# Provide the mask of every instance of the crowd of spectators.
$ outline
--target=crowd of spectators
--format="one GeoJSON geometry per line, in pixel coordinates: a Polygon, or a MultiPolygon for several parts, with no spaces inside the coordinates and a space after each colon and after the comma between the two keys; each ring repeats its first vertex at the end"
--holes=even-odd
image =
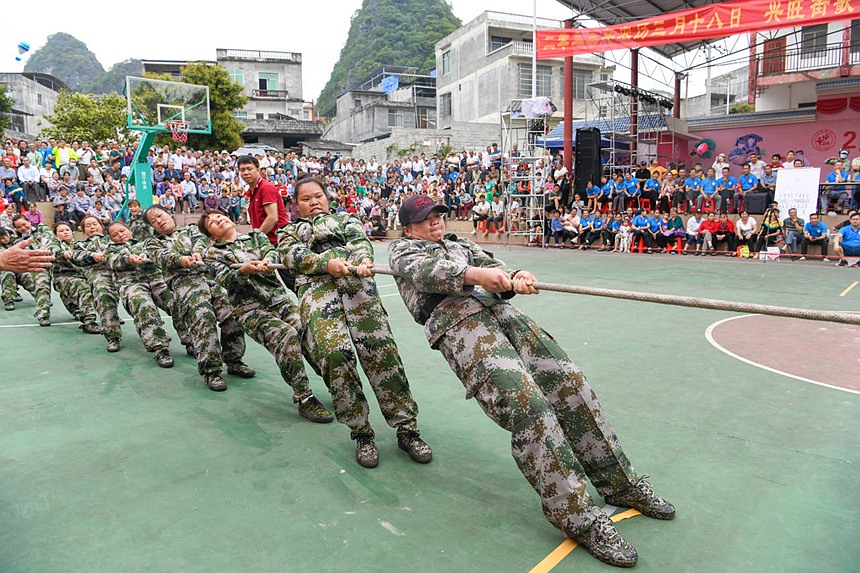
{"type": "MultiPolygon", "coordinates": [[[[538,161],[521,161],[516,145],[505,155],[495,143],[482,150],[460,150],[441,155],[421,153],[385,162],[327,155],[318,157],[262,150],[256,155],[262,174],[280,190],[289,218],[299,216],[292,202],[293,185],[301,172],[318,176],[326,183],[334,211],[358,214],[371,238],[384,238],[389,229],[397,229],[398,205],[408,194],[425,194],[451,208],[451,218],[471,222],[473,234],[529,233],[530,243],[645,252],[719,252],[736,255],[744,245],[752,255],[775,243],[800,256],[810,244],[822,244],[795,223],[774,225],[778,212],[771,212],[767,221],[744,216],[736,224],[722,215],[743,211],[744,199],[751,193],[766,193],[768,206],[772,204],[777,170],[805,166],[792,152],[773,155],[767,164],[753,153],[735,176],[724,154],[718,154],[710,166],[701,162],[660,164],[657,159],[604,175],[598,185],[589,182],[582,196],[572,192],[573,175],[549,151],[538,161]],[[546,211],[536,217],[533,198],[540,195],[546,211]],[[685,225],[680,214],[692,214],[685,225]]],[[[14,212],[22,212],[36,225],[43,218],[34,203],[49,200],[54,206],[54,219],[76,227],[84,216],[92,214],[107,224],[121,213],[136,145],[37,139],[31,142],[6,140],[0,166],[3,188],[1,226],[14,212]]],[[[248,189],[238,174],[235,153],[166,146],[149,150],[154,200],[173,213],[191,213],[218,208],[238,223],[248,223],[248,189]]],[[[832,185],[821,197],[821,210],[849,203],[855,209],[860,201],[860,187],[832,185]]],[[[851,161],[844,153],[827,174],[826,182],[860,181],[860,158],[851,161]]]]}

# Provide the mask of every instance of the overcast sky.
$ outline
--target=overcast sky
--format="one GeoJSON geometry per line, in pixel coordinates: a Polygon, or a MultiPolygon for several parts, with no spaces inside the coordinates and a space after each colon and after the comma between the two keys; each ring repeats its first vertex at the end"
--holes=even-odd
{"type": "MultiPolygon", "coordinates": [[[[303,97],[307,100],[316,99],[327,81],[347,37],[351,16],[362,5],[362,0],[316,0],[307,3],[298,1],[222,4],[209,1],[188,0],[174,4],[141,4],[140,15],[132,16],[130,8],[139,4],[120,4],[98,0],[81,3],[53,0],[43,0],[36,11],[22,9],[14,20],[13,33],[5,32],[1,43],[9,57],[0,66],[1,71],[22,71],[24,63],[15,62],[18,41],[30,43],[32,51],[44,45],[49,35],[62,31],[69,33],[85,43],[106,69],[118,62],[130,58],[176,60],[215,59],[216,48],[251,49],[299,52],[303,54],[303,97]]],[[[531,15],[533,3],[528,0],[452,0],[453,12],[465,23],[486,10],[531,15]]],[[[570,17],[571,12],[555,0],[536,0],[538,16],[560,20],[570,17]]],[[[629,72],[620,67],[615,78],[629,82],[629,72]]]]}

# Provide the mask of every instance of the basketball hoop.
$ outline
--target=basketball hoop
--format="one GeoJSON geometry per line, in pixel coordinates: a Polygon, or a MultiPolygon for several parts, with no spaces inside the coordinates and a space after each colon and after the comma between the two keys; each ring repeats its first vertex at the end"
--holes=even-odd
{"type": "Polygon", "coordinates": [[[172,120],[165,122],[165,125],[171,132],[172,137],[174,141],[183,143],[187,142],[188,134],[188,130],[190,126],[190,122],[181,120],[172,120]]]}

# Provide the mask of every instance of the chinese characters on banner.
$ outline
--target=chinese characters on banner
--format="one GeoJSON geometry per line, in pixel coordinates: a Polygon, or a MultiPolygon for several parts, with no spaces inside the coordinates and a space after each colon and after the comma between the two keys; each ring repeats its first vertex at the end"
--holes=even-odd
{"type": "Polygon", "coordinates": [[[537,60],[581,54],[703,40],[754,32],[811,25],[860,18],[860,0],[734,0],[666,14],[630,23],[596,28],[583,28],[568,30],[537,30],[537,60]]]}

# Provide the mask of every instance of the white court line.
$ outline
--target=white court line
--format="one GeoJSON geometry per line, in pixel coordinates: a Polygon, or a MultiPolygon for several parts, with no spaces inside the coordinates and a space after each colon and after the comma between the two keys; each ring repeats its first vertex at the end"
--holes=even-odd
{"type": "Polygon", "coordinates": [[[380,295],[380,298],[382,298],[394,296],[399,296],[399,292],[395,293],[393,293],[382,295],[380,295]]]}
{"type": "Polygon", "coordinates": [[[852,390],[813,380],[778,370],[743,357],[727,349],[719,344],[713,337],[713,330],[722,324],[730,321],[753,316],[760,316],[753,314],[748,314],[744,315],[731,317],[715,322],[706,329],[705,336],[709,343],[717,349],[731,357],[748,364],[764,370],[798,380],[804,382],[850,393],[860,395],[860,391],[852,390]]]}
{"type": "Polygon", "coordinates": [[[378,288],[385,288],[392,287],[396,286],[396,283],[388,283],[390,284],[377,285],[378,288]]]}
{"type": "MultiPolygon", "coordinates": [[[[41,327],[37,322],[32,324],[7,325],[0,325],[0,328],[16,328],[37,327],[41,327]]],[[[79,325],[79,322],[75,321],[76,322],[52,322],[51,325],[52,326],[79,325]]]]}

